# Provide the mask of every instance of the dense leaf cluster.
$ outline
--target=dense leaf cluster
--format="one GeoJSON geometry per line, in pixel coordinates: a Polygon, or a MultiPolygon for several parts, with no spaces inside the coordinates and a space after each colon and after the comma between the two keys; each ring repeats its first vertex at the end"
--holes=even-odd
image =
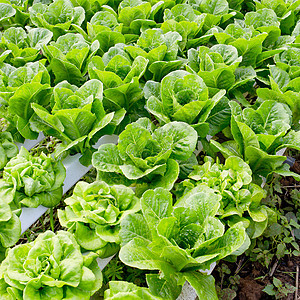
{"type": "Polygon", "coordinates": [[[101,285],[101,273],[94,264],[95,252],[103,258],[120,250],[119,257],[126,265],[151,271],[147,276],[148,289],[124,282],[111,282],[110,289],[105,292],[105,299],[177,299],[185,280],[195,288],[200,299],[215,299],[214,278],[203,273],[212,264],[229,255],[233,258],[240,254],[276,220],[276,213],[262,202],[267,192],[261,187],[262,181],[270,181],[274,173],[300,180],[300,176],[290,171],[283,153],[285,148],[300,150],[300,0],[293,0],[75,0],[0,0],[0,113],[2,128],[0,136],[0,168],[4,170],[0,183],[0,260],[4,259],[0,269],[0,295],[8,299],[88,299],[101,285]],[[61,200],[65,170],[59,158],[81,152],[81,164],[94,166],[97,170],[97,180],[90,184],[83,182],[77,184],[72,195],[65,200],[66,207],[59,211],[59,220],[69,232],[45,233],[34,242],[5,251],[17,242],[21,233],[20,219],[21,207],[56,206],[61,200]],[[33,156],[22,147],[19,153],[15,143],[37,138],[40,132],[61,140],[53,156],[33,156]],[[105,144],[96,149],[95,144],[103,135],[118,134],[118,144],[105,144]],[[206,154],[204,161],[199,155],[200,150],[206,154]],[[82,251],[92,251],[88,256],[82,256],[82,251]]]}

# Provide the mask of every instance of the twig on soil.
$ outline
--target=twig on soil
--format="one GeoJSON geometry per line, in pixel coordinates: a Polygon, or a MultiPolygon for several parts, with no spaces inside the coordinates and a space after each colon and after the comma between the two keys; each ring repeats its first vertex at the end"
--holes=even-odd
{"type": "Polygon", "coordinates": [[[269,274],[270,276],[271,277],[272,277],[276,269],[278,264],[278,260],[276,260],[276,261],[271,269],[269,274]]]}
{"type": "Polygon", "coordinates": [[[299,188],[300,186],[300,185],[292,185],[288,186],[281,186],[281,188],[299,188]]]}
{"type": "Polygon", "coordinates": [[[295,300],[298,300],[298,292],[299,278],[299,267],[297,264],[296,269],[296,285],[295,296],[295,300]]]}
{"type": "Polygon", "coordinates": [[[236,269],[235,274],[239,274],[238,273],[242,267],[242,265],[244,261],[244,257],[242,257],[239,261],[236,269]]]}

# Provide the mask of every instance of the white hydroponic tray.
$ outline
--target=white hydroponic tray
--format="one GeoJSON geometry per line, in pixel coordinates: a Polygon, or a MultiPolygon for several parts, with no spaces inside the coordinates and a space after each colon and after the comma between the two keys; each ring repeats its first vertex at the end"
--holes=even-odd
{"type": "MultiPolygon", "coordinates": [[[[73,186],[90,170],[92,166],[85,167],[79,162],[80,154],[77,154],[73,156],[69,156],[62,161],[66,169],[66,177],[64,182],[63,191],[64,194],[73,186]]],[[[47,210],[49,209],[43,206],[40,206],[36,208],[22,208],[22,212],[20,216],[21,226],[22,230],[22,234],[44,214],[47,210]]],[[[195,290],[186,282],[183,287],[181,295],[179,296],[177,300],[195,300],[197,296],[195,290]]],[[[25,140],[24,144],[16,143],[19,149],[23,146],[28,150],[30,150],[45,138],[41,132],[36,140],[25,140]]],[[[97,149],[100,145],[108,143],[114,143],[116,144],[118,140],[118,136],[114,135],[109,136],[102,136],[99,140],[93,147],[97,149]]],[[[97,262],[102,271],[114,256],[113,256],[103,259],[98,258],[97,262]]],[[[212,263],[210,270],[201,271],[210,275],[216,264],[212,263]]]]}
{"type": "Polygon", "coordinates": [[[20,151],[21,146],[22,146],[28,150],[28,151],[30,150],[43,140],[46,137],[42,134],[44,133],[40,133],[37,139],[35,140],[25,140],[24,143],[16,143],[16,144],[20,151]]]}

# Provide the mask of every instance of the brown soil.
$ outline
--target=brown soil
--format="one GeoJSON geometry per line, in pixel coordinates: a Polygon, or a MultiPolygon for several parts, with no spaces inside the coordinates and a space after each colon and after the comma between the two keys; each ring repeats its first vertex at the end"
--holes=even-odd
{"type": "Polygon", "coordinates": [[[241,278],[240,281],[240,285],[239,287],[240,289],[238,293],[238,298],[241,299],[250,300],[254,300],[261,299],[264,293],[262,291],[264,287],[264,286],[256,282],[251,276],[247,276],[246,278],[241,278]]]}

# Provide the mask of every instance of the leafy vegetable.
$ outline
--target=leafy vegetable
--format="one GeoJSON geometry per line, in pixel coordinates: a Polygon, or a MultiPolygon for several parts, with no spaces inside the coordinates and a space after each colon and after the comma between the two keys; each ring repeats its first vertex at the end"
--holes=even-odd
{"type": "Polygon", "coordinates": [[[62,299],[78,299],[87,300],[102,286],[102,274],[95,260],[97,255],[93,252],[83,256],[80,251],[80,248],[72,234],[64,231],[59,231],[56,235],[51,230],[39,235],[35,241],[30,243],[19,245],[9,250],[6,258],[2,263],[0,269],[0,287],[1,295],[7,299],[44,299],[49,298],[61,300],[62,299]]]}
{"type": "MultiPolygon", "coordinates": [[[[234,24],[229,24],[224,30],[220,28],[218,33],[213,33],[219,44],[225,44],[234,46],[238,51],[238,55],[242,57],[242,61],[239,66],[255,66],[257,61],[260,61],[260,55],[262,55],[263,46],[262,45],[264,41],[268,35],[266,32],[260,33],[256,32],[250,25],[249,27],[242,21],[235,20],[234,24]]],[[[264,59],[274,55],[273,51],[269,56],[264,57],[264,59]]]]}
{"type": "Polygon", "coordinates": [[[110,110],[125,108],[127,112],[130,112],[137,101],[141,99],[142,95],[142,90],[139,85],[139,81],[146,71],[148,60],[141,56],[137,56],[133,61],[130,57],[124,50],[125,44],[118,44],[108,50],[102,57],[96,56],[94,57],[89,65],[89,74],[90,78],[97,79],[103,83],[104,91],[104,107],[110,110]]]}
{"type": "Polygon", "coordinates": [[[141,199],[142,214],[128,215],[121,223],[121,229],[120,233],[122,244],[119,256],[124,263],[132,267],[136,267],[141,269],[160,270],[166,279],[172,274],[183,281],[187,280],[196,289],[198,296],[204,299],[217,299],[213,279],[209,276],[199,274],[196,270],[207,268],[210,264],[232,253],[241,247],[245,239],[245,231],[242,224],[238,223],[225,231],[224,225],[215,217],[220,205],[221,196],[215,194],[213,190],[205,186],[200,185],[190,193],[183,196],[174,207],[172,203],[172,196],[166,189],[160,188],[146,191],[141,199]]]}
{"type": "Polygon", "coordinates": [[[43,51],[48,60],[50,64],[49,68],[51,69],[54,74],[56,83],[66,80],[71,84],[75,84],[78,85],[86,79],[84,77],[87,72],[88,63],[91,59],[96,53],[99,47],[99,42],[97,41],[93,42],[91,45],[85,41],[85,40],[80,34],[68,33],[59,37],[56,42],[51,42],[50,45],[43,47],[43,51]]]}
{"type": "Polygon", "coordinates": [[[22,147],[19,154],[8,162],[4,168],[3,175],[3,179],[0,180],[0,188],[1,202],[3,203],[10,204],[12,208],[24,206],[31,207],[36,207],[40,205],[43,205],[47,207],[53,207],[60,202],[62,195],[62,187],[66,174],[65,169],[61,161],[56,161],[43,153],[38,157],[33,156],[23,147],[22,147]]]}
{"type": "Polygon", "coordinates": [[[300,65],[299,61],[300,57],[300,49],[292,47],[274,56],[274,60],[277,66],[287,72],[288,72],[290,78],[293,79],[299,77],[300,73],[300,65]]]}
{"type": "Polygon", "coordinates": [[[142,32],[135,46],[126,46],[125,49],[133,59],[138,58],[136,57],[141,56],[149,60],[149,64],[148,71],[145,75],[146,79],[152,79],[158,81],[162,78],[168,73],[172,71],[180,68],[184,61],[177,59],[177,56],[179,48],[178,44],[182,39],[181,35],[177,32],[168,32],[164,34],[162,30],[154,28],[156,29],[148,29],[142,32]]]}
{"type": "Polygon", "coordinates": [[[230,12],[229,14],[229,6],[227,1],[225,0],[203,0],[205,1],[197,0],[192,0],[194,1],[190,1],[190,5],[196,10],[200,12],[204,15],[205,19],[204,20],[204,27],[203,25],[204,30],[208,30],[212,28],[213,26],[221,24],[225,22],[231,18],[235,15],[235,12],[230,12]]]}
{"type": "Polygon", "coordinates": [[[282,164],[285,160],[285,157],[276,155],[277,151],[284,147],[299,149],[299,140],[298,138],[299,132],[290,131],[292,114],[287,105],[279,103],[275,101],[269,100],[262,103],[256,110],[252,108],[246,108],[242,111],[239,105],[235,102],[231,102],[232,113],[231,122],[231,131],[234,141],[226,141],[222,145],[215,141],[210,141],[226,157],[236,155],[241,157],[248,162],[256,179],[258,175],[267,177],[274,172],[280,174],[289,174],[298,178],[296,174],[287,170],[282,164]]]}
{"type": "Polygon", "coordinates": [[[256,73],[252,67],[239,67],[240,62],[242,61],[242,57],[238,55],[238,51],[234,46],[222,44],[218,44],[208,48],[203,46],[199,48],[199,52],[192,48],[188,52],[188,62],[187,69],[198,74],[204,81],[207,86],[209,87],[210,95],[213,95],[221,89],[226,89],[228,95],[235,94],[236,90],[240,90],[241,86],[252,83],[253,84],[256,73]]]}
{"type": "Polygon", "coordinates": [[[7,21],[11,18],[16,14],[16,10],[8,3],[0,3],[0,21],[1,23],[7,21]]]}
{"type": "Polygon", "coordinates": [[[187,176],[191,179],[185,180],[178,184],[176,190],[178,195],[182,195],[182,193],[192,192],[195,186],[200,185],[206,185],[222,196],[218,213],[220,219],[224,219],[228,225],[234,224],[238,221],[243,221],[246,229],[251,223],[251,228],[261,228],[255,231],[255,237],[253,232],[247,231],[251,238],[255,238],[262,234],[268,223],[268,210],[266,206],[261,204],[261,200],[266,197],[266,192],[259,186],[252,182],[252,172],[248,164],[240,158],[236,156],[229,156],[223,165],[218,162],[215,163],[210,157],[206,157],[204,165],[195,165],[194,170],[187,176]]]}
{"type": "Polygon", "coordinates": [[[47,29],[43,28],[30,28],[27,33],[22,27],[11,27],[4,31],[1,39],[0,48],[5,49],[12,54],[13,58],[5,60],[17,67],[24,65],[28,62],[32,62],[40,58],[41,58],[40,51],[42,47],[50,42],[53,36],[52,32],[47,29]]]}
{"type": "Polygon", "coordinates": [[[162,186],[167,189],[171,189],[179,174],[179,166],[177,161],[185,161],[191,156],[196,146],[197,140],[197,133],[192,127],[185,123],[181,122],[172,122],[156,129],[149,119],[145,118],[140,118],[139,120],[126,126],[125,130],[119,135],[118,145],[110,144],[105,144],[100,146],[97,152],[93,154],[92,162],[98,173],[98,178],[108,182],[109,183],[117,177],[119,181],[114,181],[126,184],[134,183],[144,183],[152,187],[162,186]]]}
{"type": "MultiPolygon", "coordinates": [[[[87,36],[84,37],[91,42],[99,41],[99,48],[98,53],[102,56],[106,52],[112,47],[117,44],[121,43],[125,43],[125,37],[121,32],[124,24],[120,24],[117,19],[116,13],[107,7],[102,7],[101,10],[98,10],[87,24],[87,36]]],[[[82,34],[82,29],[75,28],[82,34]]]]}
{"type": "Polygon", "coordinates": [[[154,18],[154,11],[153,11],[150,3],[146,1],[138,0],[130,1],[124,0],[119,3],[118,9],[118,18],[119,22],[123,24],[122,28],[122,32],[127,40],[126,36],[133,38],[135,34],[137,38],[140,33],[145,30],[149,28],[156,27],[156,23],[154,20],[150,20],[150,15],[154,18]]]}
{"type": "Polygon", "coordinates": [[[209,132],[215,134],[228,126],[230,118],[229,112],[228,99],[224,97],[225,91],[223,90],[218,93],[211,99],[208,98],[208,89],[202,78],[195,74],[191,74],[185,71],[179,70],[170,73],[164,77],[160,84],[153,81],[148,81],[145,86],[144,93],[147,100],[146,108],[163,124],[172,121],[181,121],[192,125],[197,131],[199,135],[204,138],[209,132]],[[222,110],[222,118],[218,117],[218,111],[222,110]],[[227,105],[227,114],[224,109],[227,105]]]}
{"type": "Polygon", "coordinates": [[[81,25],[85,19],[85,12],[83,8],[79,6],[74,8],[70,0],[55,0],[48,5],[41,2],[35,3],[29,8],[30,18],[31,21],[35,26],[45,28],[53,32],[53,35],[55,40],[61,35],[65,33],[69,30],[72,24],[81,25]]]}
{"type": "Polygon", "coordinates": [[[36,139],[38,135],[38,131],[35,125],[35,120],[36,116],[31,106],[32,103],[37,103],[46,106],[49,104],[51,92],[50,81],[50,76],[42,62],[38,61],[39,62],[27,63],[25,66],[17,68],[5,63],[0,68],[0,100],[2,105],[0,109],[0,113],[1,117],[7,120],[9,124],[7,131],[11,132],[15,141],[23,142],[24,138],[31,139],[36,139]]]}
{"type": "Polygon", "coordinates": [[[55,136],[62,141],[62,145],[56,149],[55,155],[58,156],[69,149],[74,153],[80,152],[83,156],[82,161],[85,165],[89,165],[93,151],[96,151],[92,147],[103,134],[112,134],[115,128],[124,116],[125,111],[121,109],[117,112],[113,112],[106,114],[102,104],[103,91],[102,84],[99,80],[93,79],[88,81],[79,88],[64,81],[55,86],[53,93],[53,105],[51,114],[41,106],[33,103],[32,107],[35,112],[42,121],[37,126],[46,133],[50,135],[55,136]]]}
{"type": "Polygon", "coordinates": [[[164,9],[164,21],[160,28],[164,31],[164,33],[171,31],[177,31],[181,36],[183,41],[179,42],[181,52],[192,47],[196,47],[204,42],[207,42],[212,35],[208,35],[202,36],[203,32],[201,30],[204,24],[205,20],[205,14],[199,14],[199,12],[195,10],[188,4],[178,4],[170,9],[164,9]]]}
{"type": "Polygon", "coordinates": [[[111,255],[118,251],[120,242],[119,236],[120,224],[121,220],[127,215],[135,212],[140,209],[139,200],[130,188],[120,185],[109,186],[105,183],[100,181],[96,181],[90,184],[82,181],[76,185],[72,196],[64,200],[67,206],[64,210],[59,210],[58,214],[61,225],[68,228],[69,232],[73,233],[77,241],[82,248],[96,252],[101,257],[106,257],[111,255]]]}
{"type": "Polygon", "coordinates": [[[147,274],[146,277],[149,288],[142,288],[137,286],[132,283],[125,282],[119,281],[110,281],[109,284],[110,289],[105,291],[104,299],[119,299],[127,297],[132,297],[135,299],[149,299],[153,300],[170,299],[174,299],[180,293],[181,287],[176,285],[176,281],[167,281],[163,278],[160,278],[158,274],[147,274]]]}

